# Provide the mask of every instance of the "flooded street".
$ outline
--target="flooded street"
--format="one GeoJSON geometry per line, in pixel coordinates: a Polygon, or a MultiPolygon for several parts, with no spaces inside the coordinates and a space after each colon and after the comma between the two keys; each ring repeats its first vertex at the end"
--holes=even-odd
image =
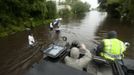
{"type": "Polygon", "coordinates": [[[104,21],[107,15],[107,13],[105,12],[92,11],[88,13],[86,13],[85,17],[81,19],[82,18],[73,19],[75,20],[70,20],[70,22],[66,24],[66,23],[61,26],[62,32],[61,30],[62,34],[63,35],[64,35],[68,37],[68,41],[70,41],[70,42],[74,40],[76,40],[82,43],[85,43],[86,45],[90,50],[91,47],[92,49],[94,44],[93,42],[94,38],[99,37],[95,35],[97,34],[95,34],[97,29],[98,29],[99,25],[104,21]]]}
{"type": "Polygon", "coordinates": [[[81,19],[77,19],[79,18],[70,21],[69,23],[63,23],[63,25],[61,27],[62,32],[61,34],[68,37],[68,41],[78,40],[79,41],[86,44],[86,45],[89,49],[93,49],[95,44],[93,41],[99,41],[103,38],[104,38],[107,32],[113,30],[117,31],[118,34],[118,38],[121,40],[125,42],[129,42],[131,45],[128,49],[126,53],[128,59],[129,58],[134,58],[134,54],[133,56],[134,50],[134,26],[133,26],[129,24],[125,24],[120,22],[120,20],[116,19],[114,19],[107,17],[107,13],[106,12],[90,11],[92,12],[87,13],[85,17],[81,19]]]}
{"type": "MultiPolygon", "coordinates": [[[[21,74],[23,71],[25,69],[32,64],[32,63],[40,60],[41,57],[42,59],[42,52],[41,54],[38,50],[38,48],[30,48],[28,45],[28,32],[26,31],[22,32],[19,32],[15,34],[8,37],[7,37],[0,39],[0,67],[1,65],[0,70],[0,75],[21,75],[21,74]],[[30,60],[31,59],[33,60],[30,60]],[[28,63],[25,63],[26,62],[28,63]]],[[[39,42],[43,42],[45,45],[43,46],[45,46],[51,42],[51,40],[47,26],[43,27],[39,27],[35,29],[32,30],[34,31],[32,31],[34,35],[35,40],[39,42]]]]}
{"type": "MultiPolygon", "coordinates": [[[[60,26],[61,32],[60,36],[65,36],[67,37],[69,42],[72,42],[73,40],[77,40],[82,43],[85,43],[88,49],[90,50],[94,48],[95,46],[94,40],[97,41],[103,37],[104,37],[106,32],[113,30],[117,31],[118,35],[118,38],[122,40],[122,41],[126,41],[130,43],[131,45],[128,49],[126,53],[125,52],[126,58],[130,58],[134,59],[134,26],[131,26],[126,24],[122,24],[119,20],[115,19],[112,19],[107,17],[107,13],[105,12],[92,11],[87,13],[86,14],[84,17],[80,18],[72,19],[73,20],[63,21],[61,24],[61,28],[60,26]]],[[[9,72],[10,74],[9,75],[20,75],[24,72],[19,72],[25,70],[28,65],[24,66],[21,66],[21,70],[17,71],[12,68],[19,68],[20,66],[20,65],[16,67],[14,66],[24,60],[36,51],[36,49],[30,49],[28,46],[28,42],[27,38],[28,34],[27,31],[23,31],[25,32],[18,32],[17,34],[13,35],[0,39],[0,75],[8,75],[9,72]],[[11,73],[13,72],[11,71],[15,71],[15,73],[11,73]]],[[[33,29],[34,36],[36,41],[41,42],[47,47],[47,44],[51,43],[53,38],[51,35],[49,31],[48,26],[43,26],[41,27],[40,27],[33,29]]],[[[40,54],[38,54],[33,61],[29,62],[30,65],[34,63],[33,62],[37,61],[43,56],[40,54]]]]}

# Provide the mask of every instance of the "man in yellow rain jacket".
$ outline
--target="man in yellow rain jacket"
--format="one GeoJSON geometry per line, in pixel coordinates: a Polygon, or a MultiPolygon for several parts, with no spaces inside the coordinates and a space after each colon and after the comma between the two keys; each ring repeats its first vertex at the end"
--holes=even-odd
{"type": "Polygon", "coordinates": [[[114,31],[110,31],[109,33],[108,31],[107,38],[108,39],[104,39],[103,38],[102,43],[99,48],[100,48],[101,52],[100,50],[100,56],[104,57],[105,59],[114,61],[115,60],[121,60],[123,57],[123,53],[126,49],[126,47],[124,43],[120,40],[115,37],[117,37],[117,33],[114,31]]]}

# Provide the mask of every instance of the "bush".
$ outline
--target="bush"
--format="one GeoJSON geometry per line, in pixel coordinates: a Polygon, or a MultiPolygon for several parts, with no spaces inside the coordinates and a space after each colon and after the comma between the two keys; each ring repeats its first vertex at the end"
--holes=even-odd
{"type": "Polygon", "coordinates": [[[107,11],[111,16],[115,16],[115,15],[119,17],[123,16],[124,17],[128,19],[129,20],[133,19],[134,21],[134,0],[98,0],[100,3],[100,8],[107,9],[107,11]]]}
{"type": "Polygon", "coordinates": [[[0,0],[0,31],[1,29],[3,30],[1,31],[0,32],[0,35],[5,36],[8,34],[12,34],[12,32],[15,32],[24,30],[24,28],[29,27],[34,27],[38,26],[42,24],[42,25],[47,23],[47,20],[55,18],[57,10],[56,12],[56,6],[55,2],[50,1],[46,2],[46,0],[0,0]],[[45,19],[45,23],[44,21],[45,19]]]}

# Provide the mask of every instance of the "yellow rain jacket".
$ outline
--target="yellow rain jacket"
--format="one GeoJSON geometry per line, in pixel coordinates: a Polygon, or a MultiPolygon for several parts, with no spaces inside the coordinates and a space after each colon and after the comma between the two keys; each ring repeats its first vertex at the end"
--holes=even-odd
{"type": "Polygon", "coordinates": [[[103,40],[104,44],[103,52],[101,52],[101,56],[105,58],[106,59],[113,60],[113,62],[116,58],[117,59],[121,60],[122,58],[123,53],[126,49],[126,47],[123,42],[115,38],[111,39],[105,39],[103,40]]]}

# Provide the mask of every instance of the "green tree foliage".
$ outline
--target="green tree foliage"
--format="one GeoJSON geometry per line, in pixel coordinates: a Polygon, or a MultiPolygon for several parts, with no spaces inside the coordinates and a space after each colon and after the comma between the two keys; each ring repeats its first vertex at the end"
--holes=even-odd
{"type": "Polygon", "coordinates": [[[121,1],[119,0],[107,0],[108,5],[109,4],[118,3],[121,1]]]}
{"type": "Polygon", "coordinates": [[[47,1],[46,6],[47,8],[46,19],[52,19],[56,17],[57,13],[56,3],[52,1],[47,1]]]}
{"type": "Polygon", "coordinates": [[[129,0],[128,3],[128,7],[127,7],[129,18],[132,18],[134,21],[134,0],[129,0]]]}
{"type": "Polygon", "coordinates": [[[0,11],[1,9],[0,14],[0,21],[1,25],[5,27],[9,25],[10,24],[16,25],[17,24],[18,26],[17,22],[22,22],[20,21],[27,20],[27,19],[32,17],[34,18],[38,18],[36,17],[41,18],[42,18],[46,15],[44,13],[46,9],[45,2],[45,0],[1,0],[0,2],[1,6],[0,4],[0,11]]]}
{"type": "Polygon", "coordinates": [[[76,2],[81,1],[79,0],[66,0],[66,3],[70,5],[76,2]]]}
{"type": "Polygon", "coordinates": [[[78,16],[82,15],[86,12],[89,11],[90,7],[90,5],[86,2],[84,3],[80,0],[66,0],[66,2],[64,4],[65,8],[64,8],[59,11],[59,15],[63,17],[64,18],[71,18],[75,16],[77,17],[78,16]]]}
{"type": "Polygon", "coordinates": [[[99,6],[100,10],[105,10],[107,5],[106,0],[98,0],[98,2],[100,5],[99,6]]]}
{"type": "Polygon", "coordinates": [[[128,18],[128,20],[133,19],[134,19],[133,16],[134,18],[134,0],[98,0],[100,3],[101,8],[104,7],[105,7],[104,10],[105,8],[110,15],[115,15],[122,16],[128,18]]]}
{"type": "Polygon", "coordinates": [[[51,19],[55,17],[56,13],[56,6],[54,2],[46,2],[46,0],[0,0],[0,37],[1,35],[4,36],[10,34],[14,32],[21,31],[25,29],[25,27],[34,27],[39,25],[43,23],[45,22],[42,22],[48,20],[46,19],[51,19]]]}
{"type": "Polygon", "coordinates": [[[59,15],[63,17],[63,18],[67,18],[72,15],[71,11],[69,9],[65,8],[63,10],[62,8],[59,12],[59,15]]]}
{"type": "Polygon", "coordinates": [[[78,1],[76,2],[71,5],[72,11],[74,14],[83,14],[85,12],[89,11],[90,5],[88,3],[84,3],[80,1],[78,1]]]}

